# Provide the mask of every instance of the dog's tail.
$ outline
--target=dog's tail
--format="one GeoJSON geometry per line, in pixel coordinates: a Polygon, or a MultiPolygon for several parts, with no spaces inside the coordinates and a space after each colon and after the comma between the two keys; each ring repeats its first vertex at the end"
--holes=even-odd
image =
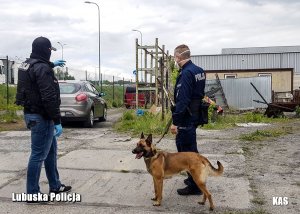
{"type": "Polygon", "coordinates": [[[216,169],[209,161],[210,166],[210,170],[211,169],[209,174],[212,176],[219,176],[223,174],[224,170],[224,168],[222,164],[218,161],[217,160],[218,169],[216,169]]]}

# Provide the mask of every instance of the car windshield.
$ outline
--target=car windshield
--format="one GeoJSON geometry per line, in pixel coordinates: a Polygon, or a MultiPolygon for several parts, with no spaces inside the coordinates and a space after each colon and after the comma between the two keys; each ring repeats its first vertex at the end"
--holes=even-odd
{"type": "Polygon", "coordinates": [[[136,88],[134,87],[127,87],[126,89],[126,93],[135,93],[136,92],[136,88]]]}
{"type": "Polygon", "coordinates": [[[75,93],[79,91],[81,87],[80,84],[74,83],[59,83],[60,91],[61,94],[71,94],[75,93]]]}

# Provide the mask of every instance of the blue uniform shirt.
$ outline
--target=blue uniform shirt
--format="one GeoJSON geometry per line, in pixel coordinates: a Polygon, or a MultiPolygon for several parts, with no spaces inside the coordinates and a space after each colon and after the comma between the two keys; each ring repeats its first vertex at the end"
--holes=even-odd
{"type": "Polygon", "coordinates": [[[177,78],[174,90],[174,100],[176,105],[175,109],[172,114],[173,124],[177,126],[183,127],[187,127],[192,125],[196,122],[198,118],[196,118],[191,114],[190,107],[192,100],[200,100],[204,97],[204,93],[206,76],[204,70],[192,63],[191,60],[184,64],[180,71],[180,73],[177,78]]]}

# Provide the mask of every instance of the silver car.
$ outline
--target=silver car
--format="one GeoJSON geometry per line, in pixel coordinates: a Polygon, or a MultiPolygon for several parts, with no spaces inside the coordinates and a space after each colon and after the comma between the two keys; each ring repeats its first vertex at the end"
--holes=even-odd
{"type": "Polygon", "coordinates": [[[73,121],[80,121],[84,122],[84,127],[93,127],[95,121],[106,121],[107,117],[107,105],[104,99],[101,96],[104,94],[98,92],[94,85],[87,81],[65,80],[67,81],[59,81],[61,103],[60,107],[62,122],[73,121]]]}

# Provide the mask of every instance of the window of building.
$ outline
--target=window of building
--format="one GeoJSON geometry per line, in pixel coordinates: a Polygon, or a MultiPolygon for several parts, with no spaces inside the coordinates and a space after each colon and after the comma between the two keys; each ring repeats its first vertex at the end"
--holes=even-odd
{"type": "Polygon", "coordinates": [[[268,76],[272,76],[272,74],[270,73],[258,73],[258,76],[263,77],[268,76]]]}
{"type": "Polygon", "coordinates": [[[237,74],[224,74],[224,79],[232,79],[237,78],[237,74]]]}

